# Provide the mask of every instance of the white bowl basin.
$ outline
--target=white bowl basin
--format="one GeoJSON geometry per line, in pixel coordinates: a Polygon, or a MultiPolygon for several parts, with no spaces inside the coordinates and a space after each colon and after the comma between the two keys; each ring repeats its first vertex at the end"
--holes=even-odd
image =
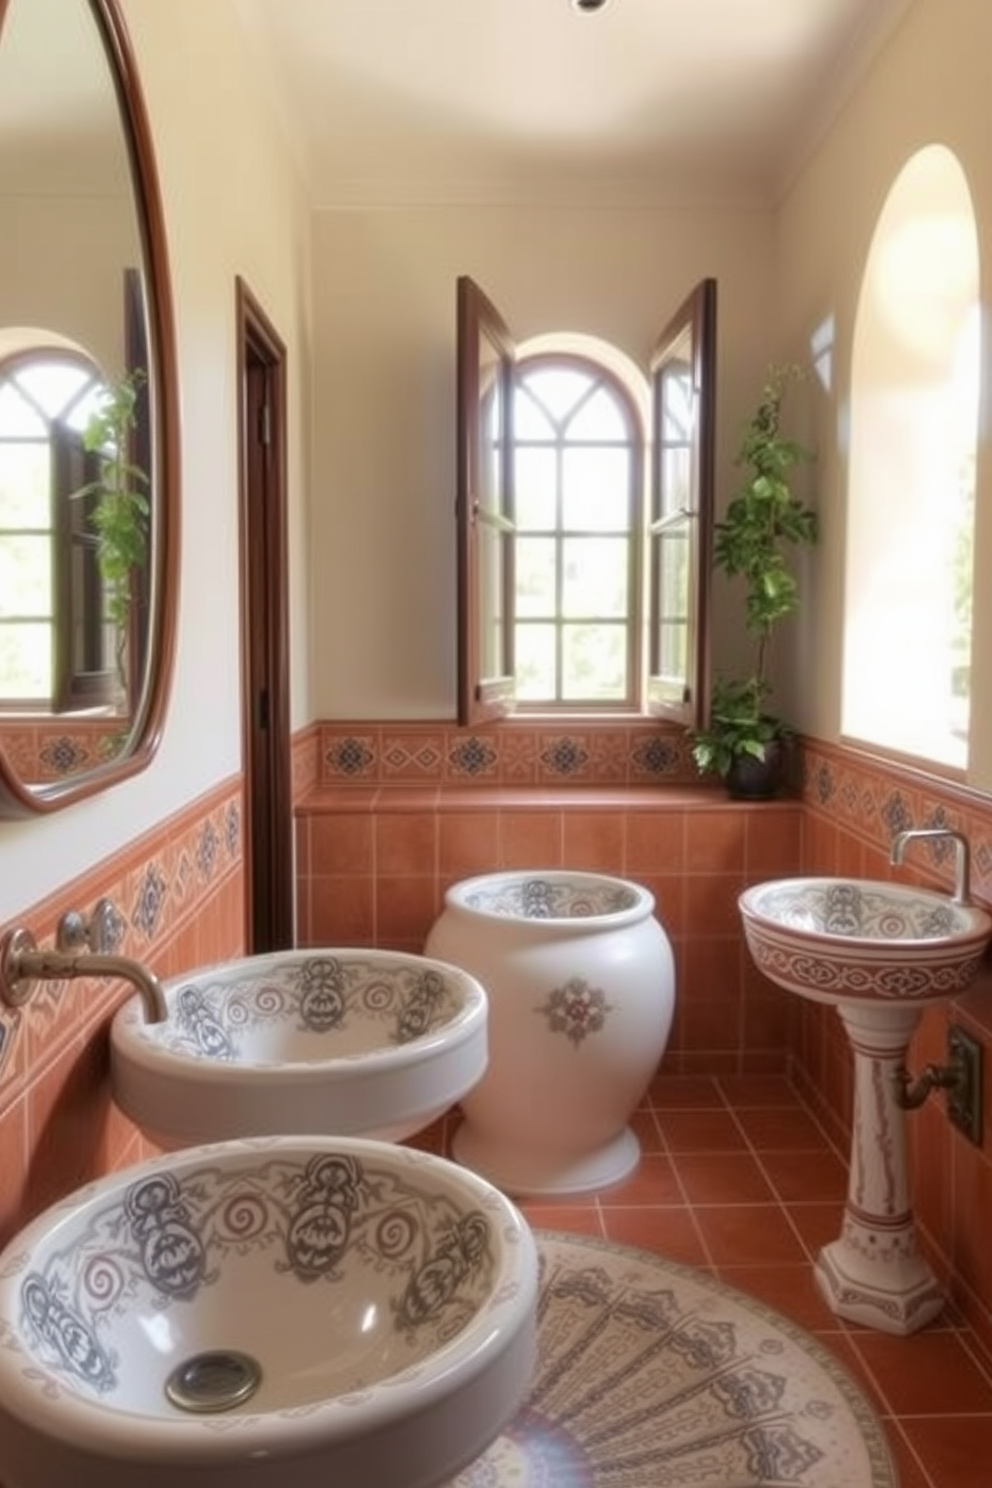
{"type": "Polygon", "coordinates": [[[904,1003],[928,1003],[961,994],[975,978],[992,935],[992,917],[978,906],[956,904],[946,894],[879,881],[823,877],[801,877],[764,882],[745,891],[738,900],[747,943],[758,968],[779,986],[816,1001],[833,1004],[875,1000],[904,1003]]]}
{"type": "Polygon", "coordinates": [[[180,976],[164,984],[170,1012],[165,1023],[147,1024],[137,995],[118,1009],[111,1028],[111,1072],[114,1097],[121,1109],[162,1149],[262,1135],[309,1133],[368,1136],[381,1140],[400,1140],[425,1126],[463,1096],[480,1078],[487,1064],[487,997],[478,980],[460,969],[424,957],[387,951],[338,949],[281,952],[229,962],[180,976]]]}
{"type": "Polygon", "coordinates": [[[483,1179],[439,1157],[377,1141],[314,1137],[222,1143],[152,1160],[99,1181],[60,1202],[23,1230],[0,1255],[0,1483],[9,1488],[324,1488],[423,1488],[443,1482],[482,1451],[516,1412],[526,1393],[535,1359],[538,1268],[533,1236],[513,1204],[483,1179]],[[242,1384],[249,1392],[239,1404],[230,1399],[242,1384]]]}

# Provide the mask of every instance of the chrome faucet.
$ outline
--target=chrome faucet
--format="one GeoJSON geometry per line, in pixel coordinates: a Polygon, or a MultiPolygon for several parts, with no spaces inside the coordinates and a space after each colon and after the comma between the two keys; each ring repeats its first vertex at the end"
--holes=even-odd
{"type": "Polygon", "coordinates": [[[967,837],[958,830],[942,827],[907,829],[899,832],[892,838],[890,863],[897,866],[903,862],[906,845],[913,840],[949,840],[955,845],[955,881],[952,902],[964,906],[971,905],[970,888],[970,847],[967,837]]]}
{"type": "MultiPolygon", "coordinates": [[[[33,993],[35,981],[69,980],[84,977],[113,977],[128,981],[139,993],[147,1022],[164,1022],[168,1016],[168,1006],[160,980],[137,961],[123,956],[87,952],[79,953],[62,949],[40,949],[33,934],[22,926],[7,932],[0,941],[0,1000],[13,1008],[24,1004],[33,993]]],[[[61,926],[58,941],[63,944],[66,938],[61,926]]]]}

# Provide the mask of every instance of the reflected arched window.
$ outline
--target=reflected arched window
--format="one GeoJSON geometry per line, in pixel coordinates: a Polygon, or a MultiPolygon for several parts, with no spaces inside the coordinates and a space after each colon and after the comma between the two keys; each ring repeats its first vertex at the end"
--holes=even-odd
{"type": "Polygon", "coordinates": [[[968,762],[975,488],[980,370],[979,248],[971,196],[960,164],[948,149],[935,145],[918,152],[903,169],[882,208],[868,256],[855,321],[852,367],[842,731],[851,738],[963,771],[968,762]]]}
{"type": "Polygon", "coordinates": [[[0,707],[7,710],[49,708],[53,711],[107,706],[115,691],[114,636],[105,614],[105,595],[97,561],[97,537],[92,522],[92,497],[72,495],[97,479],[99,455],[86,449],[82,436],[105,388],[98,368],[84,356],[68,351],[20,352],[0,362],[0,707]]]}

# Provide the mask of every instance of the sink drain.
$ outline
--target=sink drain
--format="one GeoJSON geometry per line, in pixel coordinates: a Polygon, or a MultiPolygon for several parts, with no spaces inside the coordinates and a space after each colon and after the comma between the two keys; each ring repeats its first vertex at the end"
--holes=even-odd
{"type": "Polygon", "coordinates": [[[177,1366],[165,1381],[165,1392],[169,1400],[181,1410],[202,1413],[226,1411],[242,1403],[253,1395],[262,1378],[261,1366],[251,1356],[232,1350],[213,1350],[194,1355],[177,1366]]]}

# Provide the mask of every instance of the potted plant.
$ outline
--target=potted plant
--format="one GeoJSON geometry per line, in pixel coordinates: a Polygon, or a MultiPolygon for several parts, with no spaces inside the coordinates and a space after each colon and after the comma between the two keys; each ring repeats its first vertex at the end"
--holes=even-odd
{"type": "Polygon", "coordinates": [[[770,368],[758,405],[746,425],[736,462],[746,472],[743,481],[714,530],[713,566],[728,577],[741,577],[745,585],[745,626],[755,639],[753,667],[745,677],[717,677],[711,690],[708,724],[693,734],[692,753],[700,772],[720,775],[734,796],[770,796],[779,790],[790,729],[767,706],[771,688],[766,674],[773,628],[800,605],[798,585],[788,561],[789,549],[817,541],[817,513],[794,493],[790,483],[796,466],[812,458],[810,450],[781,432],[782,403],[787,383],[803,374],[792,364],[770,368]]]}
{"type": "Polygon", "coordinates": [[[145,374],[137,369],[104,386],[100,400],[82,432],[83,448],[99,457],[99,478],[72,493],[75,498],[91,496],[96,499],[89,519],[97,535],[97,563],[105,591],[105,612],[115,632],[117,664],[122,683],[126,681],[126,654],[132,598],[133,569],[144,564],[147,558],[149,509],[147,473],[130,458],[132,435],[137,423],[137,402],[145,374]]]}

